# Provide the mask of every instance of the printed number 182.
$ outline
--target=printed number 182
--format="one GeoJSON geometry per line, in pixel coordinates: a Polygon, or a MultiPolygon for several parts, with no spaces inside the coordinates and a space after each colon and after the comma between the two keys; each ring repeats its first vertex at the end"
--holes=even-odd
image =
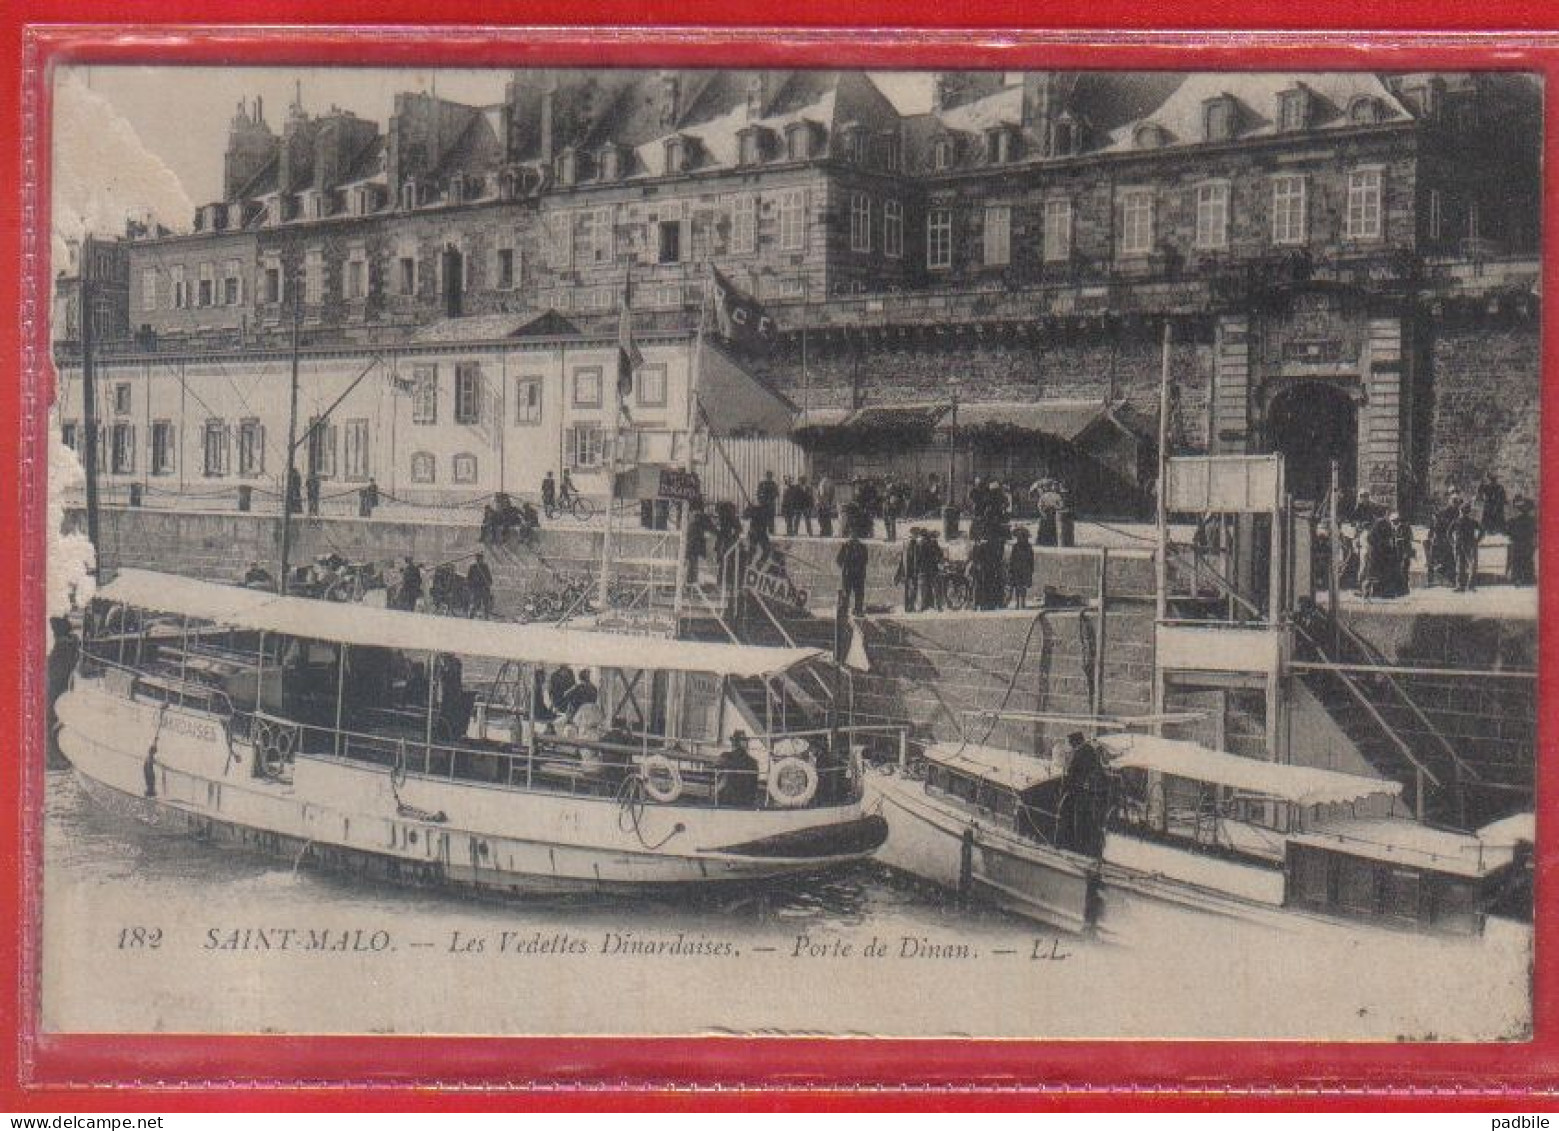
{"type": "Polygon", "coordinates": [[[164,934],[161,928],[138,927],[122,927],[118,937],[118,948],[122,950],[129,949],[159,949],[164,934]]]}

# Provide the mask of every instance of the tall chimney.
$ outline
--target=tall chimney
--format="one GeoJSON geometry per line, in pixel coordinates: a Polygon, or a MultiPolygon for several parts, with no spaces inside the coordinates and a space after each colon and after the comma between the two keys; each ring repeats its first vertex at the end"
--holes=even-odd
{"type": "Polygon", "coordinates": [[[550,163],[555,155],[555,121],[558,84],[556,78],[549,74],[544,81],[540,104],[539,117],[538,153],[541,160],[550,163]]]}

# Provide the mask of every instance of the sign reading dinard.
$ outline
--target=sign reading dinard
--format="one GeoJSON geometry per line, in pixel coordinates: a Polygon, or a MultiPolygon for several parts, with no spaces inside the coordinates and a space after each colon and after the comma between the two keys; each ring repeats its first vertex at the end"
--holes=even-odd
{"type": "Polygon", "coordinates": [[[781,601],[803,610],[808,606],[809,590],[796,586],[790,577],[781,551],[772,551],[768,557],[747,567],[742,578],[743,585],[747,590],[761,596],[781,601]]]}

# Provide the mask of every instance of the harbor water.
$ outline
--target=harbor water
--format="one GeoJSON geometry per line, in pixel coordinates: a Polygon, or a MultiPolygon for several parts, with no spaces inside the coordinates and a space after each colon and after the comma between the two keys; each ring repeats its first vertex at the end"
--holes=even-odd
{"type": "Polygon", "coordinates": [[[872,864],[808,882],[687,899],[555,898],[484,902],[449,893],[378,886],[212,846],[96,808],[69,769],[46,774],[43,1022],[50,1031],[311,1032],[402,1034],[833,1034],[918,1036],[1410,1039],[1522,1039],[1529,1033],[1530,930],[1497,922],[1479,939],[1453,939],[1304,925],[1280,932],[1153,904],[1124,908],[1109,939],[1071,937],[904,882],[872,864]]]}

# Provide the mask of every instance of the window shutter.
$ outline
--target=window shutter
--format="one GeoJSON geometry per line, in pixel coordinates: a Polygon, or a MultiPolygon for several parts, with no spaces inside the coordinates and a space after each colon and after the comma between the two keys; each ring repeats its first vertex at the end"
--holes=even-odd
{"type": "Polygon", "coordinates": [[[616,213],[615,208],[609,206],[599,210],[597,221],[597,239],[604,252],[604,263],[614,263],[616,259],[616,233],[615,229],[616,213]]]}

